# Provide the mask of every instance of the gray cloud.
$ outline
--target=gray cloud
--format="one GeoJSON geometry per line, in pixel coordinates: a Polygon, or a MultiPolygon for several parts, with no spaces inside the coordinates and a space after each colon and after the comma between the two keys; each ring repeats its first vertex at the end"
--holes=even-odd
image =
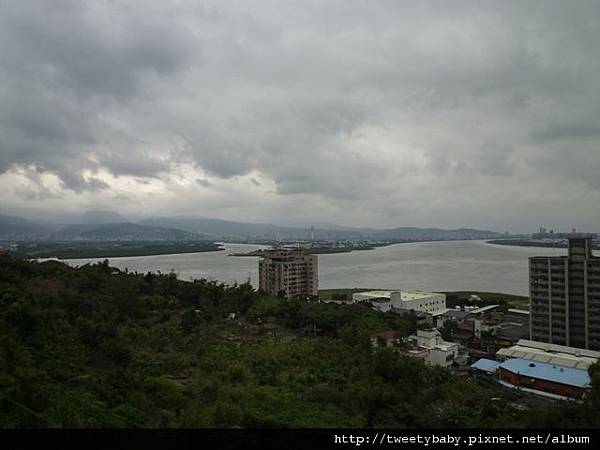
{"type": "Polygon", "coordinates": [[[36,166],[39,170],[51,172],[59,176],[66,187],[76,191],[108,188],[107,184],[98,179],[85,180],[78,172],[104,166],[117,175],[154,175],[169,168],[161,159],[142,150],[129,148],[129,138],[111,123],[120,110],[134,107],[144,96],[150,94],[154,79],[168,76],[184,68],[190,60],[191,39],[187,37],[183,26],[173,28],[168,20],[155,14],[141,19],[138,13],[111,2],[103,4],[63,0],[51,3],[32,0],[19,2],[2,1],[3,13],[0,17],[0,75],[4,83],[0,91],[0,136],[0,172],[15,166],[36,166]]]}
{"type": "MultiPolygon", "coordinates": [[[[192,204],[211,204],[191,200],[211,195],[241,218],[270,217],[286,214],[313,215],[316,220],[352,222],[369,225],[476,225],[488,227],[533,226],[539,218],[521,219],[532,212],[533,199],[518,192],[539,192],[537,206],[557,215],[575,193],[587,192],[577,228],[592,227],[600,217],[590,211],[600,192],[597,180],[600,102],[599,2],[532,1],[528,2],[361,1],[301,2],[248,1],[244,2],[124,2],[0,0],[0,178],[18,170],[33,186],[17,189],[14,206],[23,201],[32,205],[45,192],[80,200],[83,208],[89,194],[99,203],[118,197],[120,205],[137,202],[136,185],[155,188],[149,209],[190,208],[171,199],[188,195],[192,204]],[[238,201],[238,180],[243,177],[255,197],[238,201]],[[55,174],[63,184],[57,188],[45,186],[40,174],[55,174]],[[182,192],[183,177],[191,177],[191,191],[182,192]],[[311,198],[298,212],[297,199],[311,198]],[[128,187],[118,181],[129,177],[134,181],[128,187]]],[[[573,210],[567,206],[555,226],[570,227],[573,210]]]]}

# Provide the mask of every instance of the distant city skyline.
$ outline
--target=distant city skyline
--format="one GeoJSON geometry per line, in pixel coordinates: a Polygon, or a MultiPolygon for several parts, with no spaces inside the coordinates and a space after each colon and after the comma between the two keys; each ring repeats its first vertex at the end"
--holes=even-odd
{"type": "Polygon", "coordinates": [[[3,0],[0,21],[0,213],[56,220],[94,208],[115,210],[130,219],[185,214],[245,222],[288,224],[334,223],[344,226],[385,228],[400,227],[474,228],[527,234],[539,229],[600,231],[600,100],[599,2],[523,1],[380,1],[276,2],[263,0],[127,2],[3,0]]]}

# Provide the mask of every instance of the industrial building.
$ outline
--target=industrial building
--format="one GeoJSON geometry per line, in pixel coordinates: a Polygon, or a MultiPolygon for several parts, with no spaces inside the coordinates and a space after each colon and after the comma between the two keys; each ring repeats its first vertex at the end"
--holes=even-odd
{"type": "Polygon", "coordinates": [[[536,362],[541,362],[556,365],[586,370],[600,359],[600,352],[583,349],[521,339],[512,347],[500,349],[496,354],[496,358],[501,361],[513,358],[517,358],[524,359],[536,362]]]}
{"type": "Polygon", "coordinates": [[[476,375],[478,373],[495,378],[502,384],[509,387],[518,388],[534,394],[555,398],[562,398],[581,399],[589,389],[591,381],[587,370],[579,368],[567,367],[552,363],[541,362],[520,358],[510,358],[502,362],[482,358],[470,366],[476,375]]]}
{"type": "Polygon", "coordinates": [[[504,382],[516,387],[524,388],[542,393],[547,393],[556,395],[562,397],[574,398],[578,399],[582,398],[590,387],[590,378],[587,370],[578,369],[551,364],[536,362],[529,360],[517,358],[511,358],[502,363],[498,367],[498,377],[501,382],[504,382]]]}
{"type": "Polygon", "coordinates": [[[422,312],[430,314],[435,316],[446,312],[446,298],[444,294],[438,293],[418,291],[386,291],[370,291],[357,293],[353,294],[353,302],[369,301],[377,309],[385,312],[394,308],[400,310],[422,312]]]}
{"type": "Polygon", "coordinates": [[[259,261],[259,289],[274,295],[284,294],[286,298],[309,297],[318,296],[318,261],[317,256],[298,250],[283,250],[280,249],[262,252],[259,261]]]}
{"type": "Polygon", "coordinates": [[[592,255],[592,238],[588,237],[569,238],[568,256],[533,257],[529,258],[530,300],[530,336],[532,340],[586,349],[600,350],[600,258],[592,255]]]}

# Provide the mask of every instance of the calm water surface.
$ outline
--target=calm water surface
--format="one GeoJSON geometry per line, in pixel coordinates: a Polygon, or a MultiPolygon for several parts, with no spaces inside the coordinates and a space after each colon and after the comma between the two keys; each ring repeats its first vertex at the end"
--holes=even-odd
{"type": "MultiPolygon", "coordinates": [[[[353,287],[399,289],[493,291],[526,295],[528,291],[528,256],[565,255],[566,249],[500,246],[478,241],[450,241],[401,244],[378,248],[370,251],[357,251],[349,253],[319,255],[319,288],[349,288],[353,287]]],[[[225,244],[225,251],[186,254],[133,257],[109,258],[111,265],[124,269],[141,272],[154,271],[168,272],[174,270],[181,279],[205,278],[229,283],[250,281],[256,287],[258,282],[258,265],[256,257],[232,257],[229,253],[251,251],[265,246],[238,244],[225,244]]],[[[65,261],[72,265],[79,265],[104,259],[75,259],[65,261]]]]}

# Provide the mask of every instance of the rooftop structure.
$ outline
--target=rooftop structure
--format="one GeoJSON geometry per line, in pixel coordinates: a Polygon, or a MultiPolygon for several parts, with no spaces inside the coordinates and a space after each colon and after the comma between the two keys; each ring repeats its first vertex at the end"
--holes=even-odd
{"type": "Polygon", "coordinates": [[[600,352],[534,341],[521,339],[512,347],[501,349],[496,353],[497,357],[501,359],[516,358],[538,362],[585,370],[591,365],[600,359],[600,352]]]}
{"type": "Polygon", "coordinates": [[[423,312],[435,315],[443,314],[446,310],[446,299],[444,294],[420,291],[400,291],[379,290],[375,291],[369,291],[353,294],[353,302],[365,301],[369,301],[373,303],[376,308],[383,311],[387,311],[393,308],[401,310],[410,310],[418,312],[423,312]]]}

